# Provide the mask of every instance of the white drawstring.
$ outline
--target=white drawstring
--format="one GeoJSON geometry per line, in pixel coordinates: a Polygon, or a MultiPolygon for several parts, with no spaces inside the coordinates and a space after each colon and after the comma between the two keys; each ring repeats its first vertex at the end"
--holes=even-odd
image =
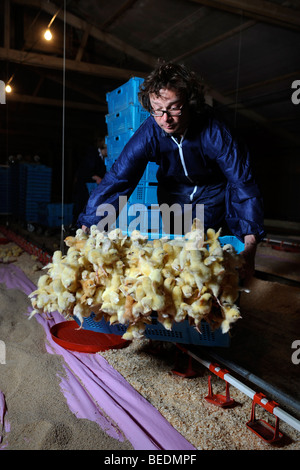
{"type": "MultiPolygon", "coordinates": [[[[178,142],[174,136],[171,136],[172,139],[176,144],[178,146],[180,159],[182,164],[183,169],[186,177],[192,182],[192,181],[188,174],[185,163],[184,158],[183,152],[182,143],[184,139],[187,129],[186,129],[179,143],[178,142]]],[[[194,186],[194,188],[191,194],[190,195],[190,201],[192,201],[195,193],[197,189],[197,186],[194,186]]]]}
{"type": "Polygon", "coordinates": [[[192,201],[195,193],[196,193],[197,190],[197,186],[194,186],[193,192],[190,194],[190,201],[192,201]]]}

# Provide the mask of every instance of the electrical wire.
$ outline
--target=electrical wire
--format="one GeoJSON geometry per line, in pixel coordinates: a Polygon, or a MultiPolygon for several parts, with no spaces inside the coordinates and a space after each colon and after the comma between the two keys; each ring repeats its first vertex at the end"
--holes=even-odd
{"type": "Polygon", "coordinates": [[[64,0],[64,12],[63,27],[64,25],[63,34],[63,73],[62,96],[62,166],[61,171],[62,183],[61,192],[62,190],[61,218],[62,222],[61,229],[61,233],[60,248],[63,253],[64,249],[64,240],[65,236],[64,219],[64,181],[65,159],[65,87],[65,76],[66,68],[65,64],[66,60],[66,0],[64,0]]]}
{"type": "MultiPolygon", "coordinates": [[[[234,126],[236,129],[237,121],[237,113],[238,97],[239,91],[240,71],[241,57],[242,37],[242,30],[240,27],[239,35],[238,54],[238,64],[237,68],[236,85],[235,102],[234,121],[234,126]]],[[[240,25],[242,26],[243,20],[243,10],[241,13],[240,21],[240,25]]]]}

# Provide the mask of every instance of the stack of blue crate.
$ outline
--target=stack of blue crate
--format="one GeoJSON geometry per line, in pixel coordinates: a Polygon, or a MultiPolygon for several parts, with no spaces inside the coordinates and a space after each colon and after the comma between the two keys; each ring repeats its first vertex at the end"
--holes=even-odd
{"type": "Polygon", "coordinates": [[[52,173],[52,169],[44,165],[36,164],[22,163],[19,167],[19,205],[18,210],[20,218],[28,222],[39,222],[39,206],[41,203],[50,202],[51,198],[52,173]]]}
{"type": "Polygon", "coordinates": [[[61,227],[62,225],[66,226],[71,225],[73,216],[73,203],[61,204],[63,203],[40,203],[38,210],[38,222],[42,225],[51,228],[61,227]]]}
{"type": "MultiPolygon", "coordinates": [[[[138,96],[139,87],[144,79],[135,76],[123,85],[111,92],[107,93],[106,97],[108,105],[108,112],[106,119],[108,134],[106,138],[107,152],[106,164],[107,170],[110,170],[114,162],[118,157],[126,144],[145,119],[149,116],[149,113],[143,109],[139,103],[138,96]]],[[[134,227],[135,221],[139,220],[141,222],[135,227],[139,230],[149,233],[149,238],[151,238],[151,213],[155,212],[158,213],[157,190],[157,183],[156,174],[158,167],[157,163],[149,162],[145,171],[135,190],[129,199],[126,214],[120,215],[119,221],[124,220],[124,216],[127,216],[127,222],[126,227],[130,233],[134,227]],[[134,213],[134,208],[129,208],[136,204],[142,204],[138,213],[134,213]],[[133,228],[131,229],[130,224],[133,228]]],[[[157,224],[155,224],[154,232],[159,230],[157,224]]],[[[122,222],[122,230],[125,224],[122,222]]]]}
{"type": "Polygon", "coordinates": [[[13,163],[10,168],[11,176],[11,185],[12,191],[11,189],[12,209],[12,213],[15,217],[19,218],[19,214],[20,210],[19,208],[20,188],[20,164],[18,163],[13,163]]]}
{"type": "Polygon", "coordinates": [[[108,113],[105,118],[107,126],[108,135],[106,137],[107,153],[106,164],[109,170],[120,154],[122,150],[134,133],[142,123],[149,115],[139,104],[138,95],[139,87],[143,80],[142,78],[136,77],[132,77],[130,80],[118,88],[106,94],[106,98],[108,106],[108,113]]]}
{"type": "Polygon", "coordinates": [[[5,215],[11,214],[12,210],[12,197],[11,174],[11,170],[10,166],[6,165],[1,165],[0,168],[0,214],[5,215]]]}

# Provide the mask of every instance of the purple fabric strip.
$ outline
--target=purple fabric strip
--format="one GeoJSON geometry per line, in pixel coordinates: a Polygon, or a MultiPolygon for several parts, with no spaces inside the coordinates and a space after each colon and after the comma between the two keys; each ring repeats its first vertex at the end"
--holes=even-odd
{"type": "Polygon", "coordinates": [[[0,444],[2,443],[3,439],[3,432],[5,428],[5,424],[6,412],[7,412],[5,399],[4,394],[3,394],[0,389],[0,444]]]}
{"type": "MultiPolygon", "coordinates": [[[[45,330],[47,339],[46,344],[47,351],[52,354],[60,354],[64,359],[65,363],[66,377],[60,377],[62,390],[66,398],[71,411],[79,418],[85,418],[96,422],[109,435],[120,440],[127,439],[136,450],[196,450],[180,433],[175,430],[165,418],[145,399],[99,354],[80,353],[67,350],[54,342],[49,329],[55,324],[65,320],[58,312],[54,312],[50,321],[39,315],[35,317],[45,330]]],[[[25,275],[22,270],[12,264],[0,266],[0,282],[4,282],[8,288],[18,288],[28,295],[37,288],[25,275]]]]}

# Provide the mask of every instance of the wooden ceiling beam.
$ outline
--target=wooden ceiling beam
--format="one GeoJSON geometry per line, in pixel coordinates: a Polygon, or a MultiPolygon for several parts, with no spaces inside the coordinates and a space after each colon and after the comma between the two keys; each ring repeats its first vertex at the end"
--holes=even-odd
{"type": "Polygon", "coordinates": [[[112,24],[120,17],[130,8],[135,4],[137,0],[126,0],[124,4],[123,3],[116,12],[109,18],[103,23],[101,25],[100,29],[103,31],[107,28],[112,24]]]}
{"type": "Polygon", "coordinates": [[[203,43],[198,46],[197,46],[189,51],[187,51],[179,56],[175,57],[172,61],[176,62],[180,61],[198,53],[227,39],[239,33],[244,30],[249,28],[255,25],[256,23],[257,22],[251,20],[251,21],[246,22],[241,25],[213,38],[212,40],[203,43]]]}
{"type": "Polygon", "coordinates": [[[224,0],[220,1],[216,0],[187,0],[209,7],[239,15],[243,14],[243,16],[251,18],[257,21],[274,24],[286,28],[293,29],[299,31],[300,27],[300,18],[299,11],[265,0],[224,0]]]}
{"type": "MultiPolygon", "coordinates": [[[[106,102],[105,97],[101,97],[98,93],[91,92],[89,88],[85,88],[75,83],[71,80],[65,80],[65,84],[67,88],[76,92],[96,102],[94,103],[100,105],[106,106],[106,102]]],[[[47,73],[39,71],[37,71],[38,74],[45,79],[46,79],[59,84],[63,87],[63,78],[57,75],[52,75],[51,73],[47,73]]]]}
{"type": "Polygon", "coordinates": [[[258,123],[268,130],[272,133],[285,139],[293,144],[300,146],[300,138],[296,135],[274,126],[272,122],[267,118],[256,112],[243,106],[241,103],[237,103],[230,98],[225,96],[221,93],[213,89],[209,89],[210,95],[219,103],[227,107],[228,108],[235,109],[237,113],[238,113],[253,121],[258,123]]]}
{"type": "MultiPolygon", "coordinates": [[[[285,74],[280,76],[272,77],[271,79],[267,79],[262,81],[252,83],[249,85],[247,85],[238,89],[239,92],[247,92],[247,91],[263,87],[267,85],[268,85],[281,82],[289,79],[289,80],[300,76],[300,70],[297,71],[285,74]]],[[[236,89],[232,89],[226,92],[223,92],[223,96],[227,96],[232,95],[236,93],[236,89]]]]}
{"type": "MultiPolygon", "coordinates": [[[[8,106],[10,101],[14,101],[20,103],[32,104],[39,105],[57,107],[62,107],[62,100],[34,96],[32,95],[27,95],[15,93],[11,93],[6,99],[8,106]]],[[[107,107],[102,105],[85,103],[72,101],[65,101],[65,107],[70,108],[81,110],[104,113],[107,112],[107,107]]]]}
{"type": "Polygon", "coordinates": [[[79,47],[76,56],[75,60],[77,61],[81,61],[88,39],[90,32],[91,27],[92,26],[88,25],[85,31],[84,31],[80,46],[79,47]]]}
{"type": "MultiPolygon", "coordinates": [[[[144,77],[145,73],[126,69],[78,61],[67,59],[65,61],[65,66],[66,70],[77,72],[94,76],[109,78],[120,80],[129,80],[131,77],[136,76],[144,77]]],[[[63,70],[63,58],[43,54],[4,48],[0,48],[0,59],[31,66],[47,68],[50,69],[63,70]]]]}
{"type": "MultiPolygon", "coordinates": [[[[86,31],[89,26],[90,28],[89,34],[96,39],[106,44],[111,47],[120,51],[126,55],[130,56],[139,61],[151,67],[155,66],[157,59],[152,56],[133,47],[109,33],[104,32],[80,18],[69,12],[66,12],[66,23],[71,26],[79,30],[86,31]]],[[[60,10],[59,12],[57,6],[49,1],[43,0],[11,0],[15,3],[30,7],[34,7],[42,10],[52,15],[58,14],[56,18],[62,21],[64,20],[64,12],[60,10]]]]}

